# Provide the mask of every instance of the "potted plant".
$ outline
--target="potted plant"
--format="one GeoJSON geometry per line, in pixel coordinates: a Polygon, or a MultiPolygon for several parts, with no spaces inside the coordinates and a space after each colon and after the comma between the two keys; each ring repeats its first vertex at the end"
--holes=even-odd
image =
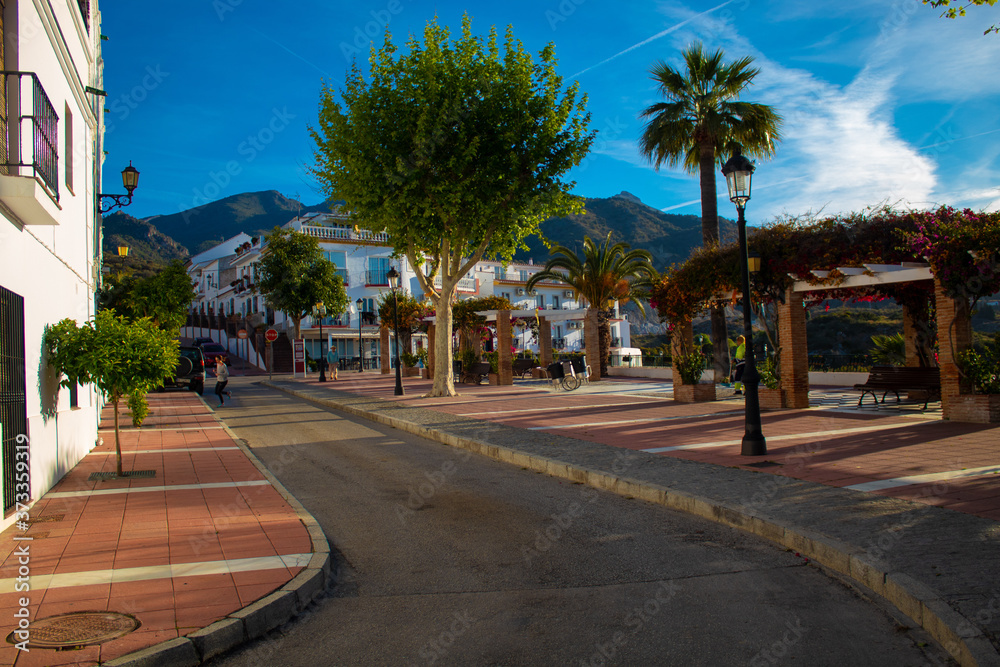
{"type": "Polygon", "coordinates": [[[680,383],[674,381],[674,399],[680,402],[689,403],[715,400],[715,387],[713,383],[700,383],[701,373],[705,370],[707,357],[700,349],[687,354],[678,355],[674,360],[674,366],[680,377],[680,383]]]}
{"type": "Polygon", "coordinates": [[[784,407],[784,392],[780,387],[780,376],[776,357],[768,356],[759,367],[760,382],[765,386],[759,388],[758,392],[759,406],[764,409],[780,409],[784,407]]]}
{"type": "Polygon", "coordinates": [[[492,352],[486,352],[484,355],[485,360],[490,364],[489,383],[491,385],[499,385],[499,352],[494,351],[492,352]]]}
{"type": "Polygon", "coordinates": [[[419,360],[418,356],[408,351],[404,351],[399,354],[400,361],[402,365],[402,376],[420,376],[420,369],[416,366],[419,360]]]}
{"type": "Polygon", "coordinates": [[[988,346],[981,350],[971,349],[961,352],[958,356],[958,365],[963,376],[972,390],[972,394],[962,394],[960,398],[970,415],[975,417],[974,421],[985,423],[1000,423],[1000,335],[996,335],[992,348],[988,346]]]}

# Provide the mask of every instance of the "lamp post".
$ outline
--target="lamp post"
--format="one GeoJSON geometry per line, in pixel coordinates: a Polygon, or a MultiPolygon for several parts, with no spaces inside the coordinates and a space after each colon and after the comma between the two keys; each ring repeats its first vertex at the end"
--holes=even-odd
{"type": "Polygon", "coordinates": [[[363,365],[362,320],[362,314],[363,299],[359,297],[356,301],[359,327],[359,346],[358,350],[359,354],[359,365],[358,372],[363,373],[363,365]]]}
{"type": "Polygon", "coordinates": [[[323,324],[322,319],[326,314],[325,304],[321,301],[314,305],[313,310],[313,317],[318,319],[320,332],[320,352],[318,364],[320,371],[319,382],[326,382],[326,373],[325,375],[326,361],[323,348],[324,339],[323,336],[323,324]]]}
{"type": "Polygon", "coordinates": [[[390,287],[393,292],[394,304],[394,326],[395,352],[395,386],[394,395],[399,396],[404,395],[401,377],[398,316],[398,295],[397,290],[400,280],[400,274],[396,271],[395,267],[391,267],[386,275],[389,282],[390,287]]]}
{"type": "Polygon", "coordinates": [[[117,194],[99,194],[99,207],[102,214],[107,213],[117,207],[123,207],[131,204],[133,192],[137,187],[140,172],[132,166],[131,162],[121,173],[122,177],[123,185],[127,192],[127,195],[117,194]]]}
{"type": "Polygon", "coordinates": [[[759,375],[756,368],[751,319],[750,272],[744,211],[746,203],[750,198],[752,177],[755,167],[741,152],[741,147],[737,144],[731,157],[722,168],[722,172],[725,176],[730,199],[737,206],[743,298],[744,332],[746,343],[745,368],[743,378],[745,389],[745,434],[742,440],[741,456],[759,456],[767,453],[766,442],[761,427],[758,387],[759,375]]]}

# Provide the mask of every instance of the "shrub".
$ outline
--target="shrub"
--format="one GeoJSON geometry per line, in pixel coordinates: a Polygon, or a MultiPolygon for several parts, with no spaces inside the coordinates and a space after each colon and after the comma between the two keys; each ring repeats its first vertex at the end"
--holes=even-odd
{"type": "Polygon", "coordinates": [[[702,373],[706,367],[707,357],[700,351],[696,351],[689,354],[678,356],[674,362],[684,384],[696,384],[700,379],[702,373]]]}

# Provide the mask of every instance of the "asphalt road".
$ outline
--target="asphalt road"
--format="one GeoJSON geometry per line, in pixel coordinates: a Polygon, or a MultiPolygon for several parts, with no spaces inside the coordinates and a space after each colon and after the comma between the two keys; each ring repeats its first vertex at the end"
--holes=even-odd
{"type": "Polygon", "coordinates": [[[324,527],[340,569],[339,580],[325,599],[279,631],[210,663],[215,666],[418,665],[921,665],[950,664],[920,630],[907,629],[885,609],[791,553],[752,536],[657,506],[527,471],[319,407],[236,378],[230,384],[234,397],[218,413],[324,527]]]}

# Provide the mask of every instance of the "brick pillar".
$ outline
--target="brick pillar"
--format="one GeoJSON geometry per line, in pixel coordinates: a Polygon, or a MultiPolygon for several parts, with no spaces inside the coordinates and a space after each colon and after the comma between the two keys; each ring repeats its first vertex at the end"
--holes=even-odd
{"type": "Polygon", "coordinates": [[[691,321],[687,321],[681,324],[675,324],[670,338],[672,365],[672,377],[674,385],[682,385],[683,381],[676,362],[680,356],[691,353],[694,349],[693,332],[693,326],[691,321]]]}
{"type": "Polygon", "coordinates": [[[596,308],[589,308],[584,319],[584,335],[585,347],[591,372],[590,381],[599,381],[602,379],[601,372],[601,358],[599,337],[598,312],[596,308]]]}
{"type": "Polygon", "coordinates": [[[430,324],[427,331],[428,341],[428,361],[427,365],[429,378],[433,380],[435,367],[435,351],[436,329],[435,324],[430,324]]]}
{"type": "Polygon", "coordinates": [[[905,347],[905,366],[935,366],[932,349],[932,343],[936,334],[936,324],[929,319],[926,303],[915,311],[903,305],[903,324],[905,347]]]}
{"type": "Polygon", "coordinates": [[[944,419],[952,419],[961,393],[961,379],[956,359],[957,355],[971,346],[972,337],[970,317],[968,305],[964,299],[956,300],[947,295],[939,281],[935,277],[935,294],[938,340],[938,363],[940,367],[942,410],[944,419]]]}
{"type": "Polygon", "coordinates": [[[511,316],[509,310],[499,310],[497,314],[496,324],[498,343],[498,380],[500,386],[513,385],[512,354],[512,335],[511,316]]]}
{"type": "Polygon", "coordinates": [[[380,343],[381,353],[380,358],[381,374],[390,374],[391,371],[390,366],[390,343],[389,328],[385,325],[380,326],[380,343]]]}
{"type": "Polygon", "coordinates": [[[805,311],[801,294],[793,292],[790,287],[786,292],[784,304],[778,304],[778,334],[780,349],[780,387],[784,393],[785,408],[809,408],[808,352],[805,311]]]}
{"type": "Polygon", "coordinates": [[[552,331],[551,326],[545,317],[539,317],[539,333],[538,337],[540,365],[544,368],[551,364],[553,356],[552,345],[552,331]]]}
{"type": "Polygon", "coordinates": [[[903,331],[905,347],[905,366],[910,367],[917,367],[921,366],[918,350],[918,324],[917,319],[908,307],[903,305],[903,331]]]}

